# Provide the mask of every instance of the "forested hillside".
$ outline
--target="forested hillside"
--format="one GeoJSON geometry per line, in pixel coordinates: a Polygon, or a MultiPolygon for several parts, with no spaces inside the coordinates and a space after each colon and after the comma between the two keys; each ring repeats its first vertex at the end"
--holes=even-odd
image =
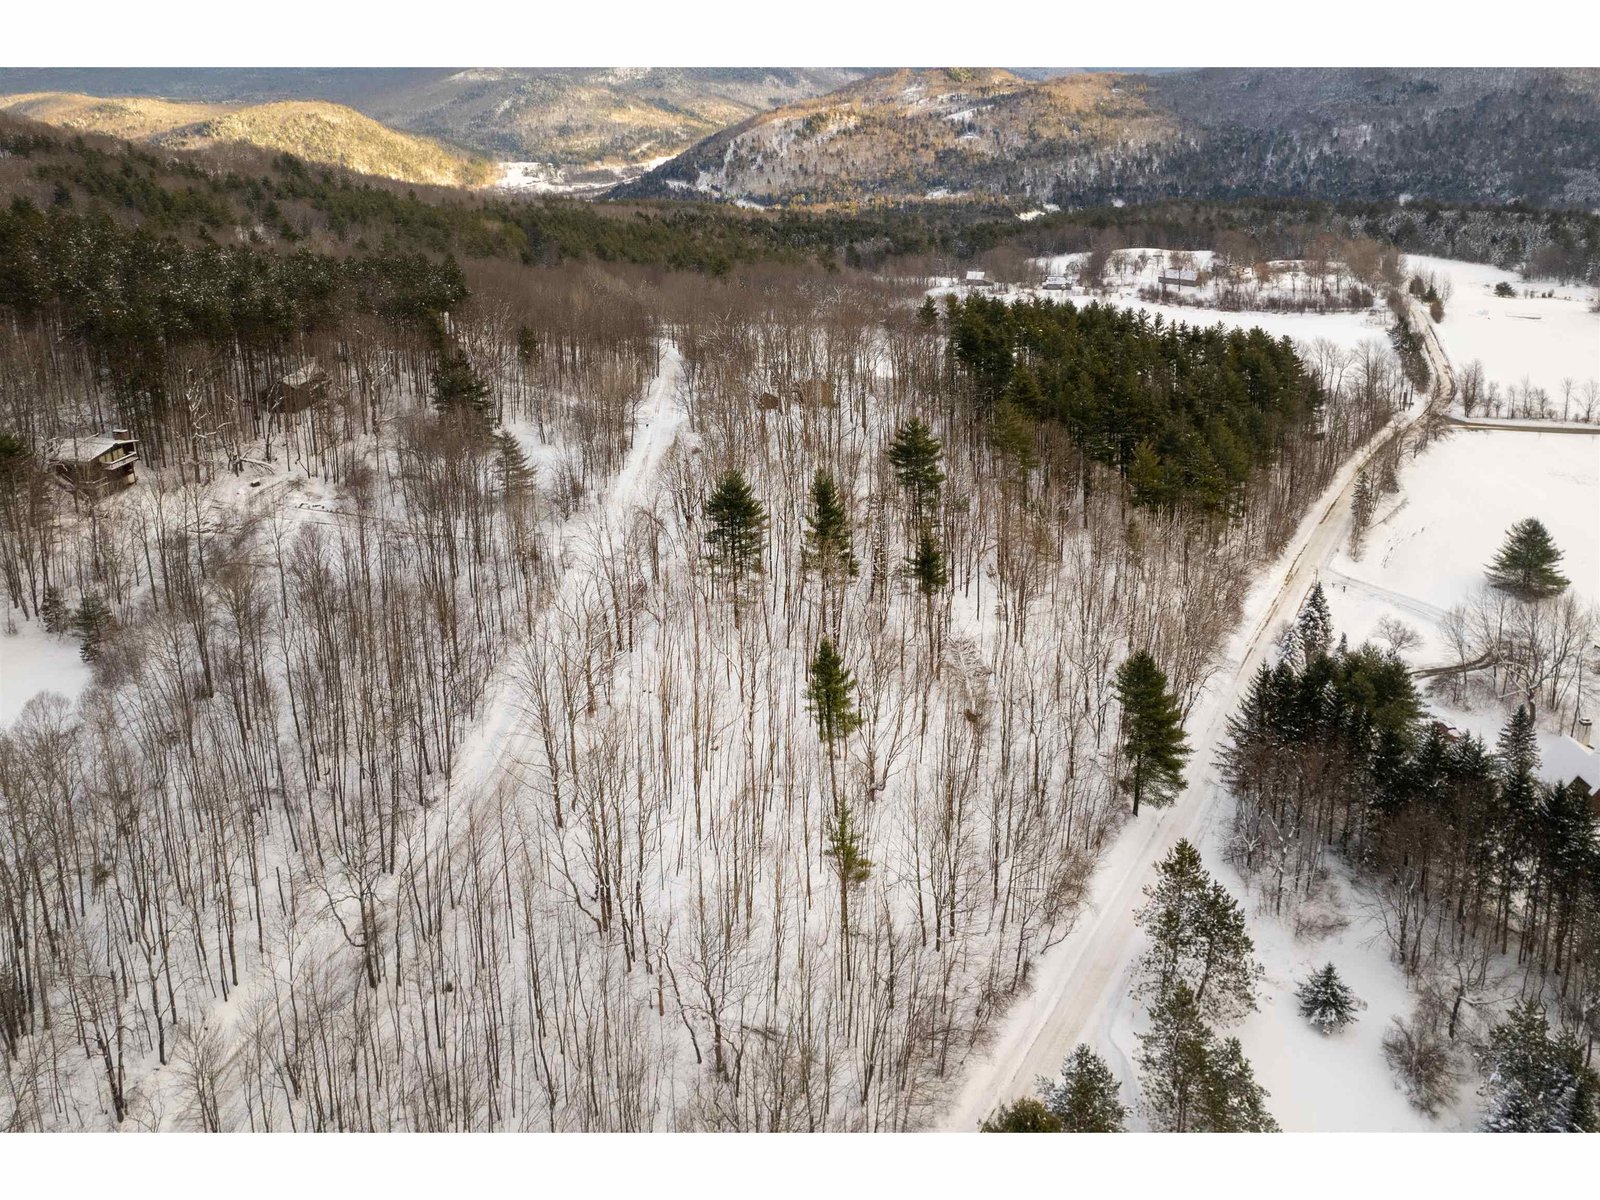
{"type": "Polygon", "coordinates": [[[508,68],[346,69],[0,69],[0,92],[72,91],[98,96],[145,97],[192,103],[256,105],[279,101],[320,101],[351,108],[393,128],[432,137],[485,157],[579,165],[602,161],[643,164],[680,151],[697,140],[769,108],[829,91],[862,75],[860,70],[839,68],[559,69],[508,68]]]}
{"type": "Polygon", "coordinates": [[[79,655],[91,677],[79,688],[52,673],[0,736],[0,1126],[12,1129],[355,1130],[908,1129],[922,1127],[1083,901],[1090,871],[1129,812],[1116,701],[1120,664],[1149,661],[1186,713],[1217,666],[1249,581],[1347,461],[1414,396],[1381,341],[1354,352],[1190,328],[1160,330],[1102,309],[927,305],[915,256],[880,274],[851,265],[873,254],[942,255],[968,228],[923,230],[881,214],[834,218],[500,201],[366,182],[263,153],[164,154],[7,123],[0,134],[0,555],[10,647],[79,655]],[[137,481],[115,489],[57,486],[50,443],[123,426],[138,438],[137,481]]]}
{"type": "Polygon", "coordinates": [[[431,140],[400,133],[343,106],[322,102],[276,102],[253,105],[222,105],[135,98],[107,98],[65,93],[0,94],[0,110],[74,131],[142,139],[167,147],[191,149],[233,143],[292,154],[307,161],[407,182],[467,186],[486,185],[494,176],[489,163],[431,140]]]}
{"type": "Polygon", "coordinates": [[[931,193],[1075,206],[1191,198],[1293,197],[1329,201],[1392,201],[1408,196],[1458,204],[1522,203],[1559,208],[1590,209],[1600,197],[1600,73],[1590,70],[1333,69],[1319,70],[1221,69],[1140,75],[1076,75],[1033,81],[1000,71],[903,71],[877,76],[816,99],[788,105],[715,135],[626,189],[636,196],[687,188],[712,196],[781,204],[850,202],[873,197],[922,198],[931,193]]]}

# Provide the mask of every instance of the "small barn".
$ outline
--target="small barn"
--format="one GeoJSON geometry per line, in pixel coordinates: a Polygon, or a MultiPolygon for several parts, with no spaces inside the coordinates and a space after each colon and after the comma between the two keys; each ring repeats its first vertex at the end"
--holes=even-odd
{"type": "Polygon", "coordinates": [[[1198,270],[1193,268],[1162,268],[1159,277],[1159,281],[1162,286],[1185,287],[1198,287],[1200,283],[1200,274],[1198,270]]]}
{"type": "Polygon", "coordinates": [[[1044,290],[1067,290],[1069,286],[1068,282],[1065,276],[1061,275],[1048,275],[1043,284],[1044,290]]]}
{"type": "Polygon", "coordinates": [[[70,490],[114,490],[132,485],[136,480],[137,442],[126,429],[113,429],[109,434],[62,438],[49,445],[46,456],[49,469],[54,477],[70,490]]]}
{"type": "Polygon", "coordinates": [[[965,274],[964,282],[967,289],[980,290],[987,290],[993,286],[987,278],[986,272],[981,270],[968,270],[965,274]]]}
{"type": "Polygon", "coordinates": [[[319,403],[327,396],[330,384],[330,377],[316,362],[309,362],[273,381],[260,394],[260,404],[263,411],[273,414],[298,413],[319,403]]]}

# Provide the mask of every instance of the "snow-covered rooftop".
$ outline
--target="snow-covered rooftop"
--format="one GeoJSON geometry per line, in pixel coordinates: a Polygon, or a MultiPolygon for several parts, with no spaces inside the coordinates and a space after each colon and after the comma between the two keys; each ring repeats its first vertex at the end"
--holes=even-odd
{"type": "Polygon", "coordinates": [[[1569,736],[1564,736],[1544,748],[1542,767],[1544,775],[1554,782],[1565,784],[1576,778],[1581,779],[1594,792],[1600,792],[1600,754],[1569,736]]]}

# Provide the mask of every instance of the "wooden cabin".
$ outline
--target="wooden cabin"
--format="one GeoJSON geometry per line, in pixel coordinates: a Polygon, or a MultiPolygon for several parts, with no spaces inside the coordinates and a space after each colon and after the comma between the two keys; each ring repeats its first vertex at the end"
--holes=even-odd
{"type": "Polygon", "coordinates": [[[136,481],[137,441],[127,429],[113,429],[109,434],[62,438],[51,444],[47,452],[47,464],[52,475],[72,492],[89,489],[103,491],[116,490],[130,486],[136,481]]]}
{"type": "Polygon", "coordinates": [[[1189,268],[1165,268],[1160,272],[1159,279],[1161,286],[1188,287],[1198,287],[1200,283],[1200,274],[1197,269],[1189,268]]]}
{"type": "Polygon", "coordinates": [[[272,382],[260,394],[261,411],[276,415],[298,413],[316,405],[327,397],[331,381],[327,373],[316,362],[309,362],[293,372],[287,374],[272,382]]]}

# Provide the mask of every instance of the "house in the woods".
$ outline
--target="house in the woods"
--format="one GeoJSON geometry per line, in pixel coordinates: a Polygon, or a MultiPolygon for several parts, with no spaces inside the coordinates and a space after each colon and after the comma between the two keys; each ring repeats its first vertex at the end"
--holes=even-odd
{"type": "Polygon", "coordinates": [[[965,286],[970,290],[989,290],[993,285],[987,278],[986,272],[981,270],[968,270],[965,274],[965,286]]]}
{"type": "Polygon", "coordinates": [[[1588,791],[1592,807],[1600,815],[1600,756],[1593,747],[1593,726],[1591,718],[1583,718],[1578,724],[1578,737],[1563,736],[1555,743],[1547,747],[1542,755],[1542,773],[1550,781],[1564,785],[1578,779],[1588,791]]]}
{"type": "Polygon", "coordinates": [[[48,468],[54,477],[70,490],[115,490],[135,483],[135,467],[137,460],[137,441],[127,429],[113,429],[109,434],[66,437],[57,440],[48,447],[46,456],[48,468]]]}
{"type": "Polygon", "coordinates": [[[1185,287],[1198,287],[1200,283],[1200,272],[1194,268],[1181,268],[1165,267],[1160,272],[1159,281],[1162,286],[1185,287]]]}
{"type": "Polygon", "coordinates": [[[792,403],[801,407],[835,407],[837,400],[833,382],[825,378],[809,378],[797,381],[793,386],[791,393],[792,403]]]}
{"type": "Polygon", "coordinates": [[[269,384],[260,394],[261,411],[275,415],[298,413],[321,402],[328,395],[330,380],[328,375],[316,362],[308,362],[296,370],[280,377],[269,384]]]}
{"type": "Polygon", "coordinates": [[[1044,281],[1043,286],[1044,290],[1066,290],[1069,286],[1065,275],[1048,275],[1044,281]]]}

